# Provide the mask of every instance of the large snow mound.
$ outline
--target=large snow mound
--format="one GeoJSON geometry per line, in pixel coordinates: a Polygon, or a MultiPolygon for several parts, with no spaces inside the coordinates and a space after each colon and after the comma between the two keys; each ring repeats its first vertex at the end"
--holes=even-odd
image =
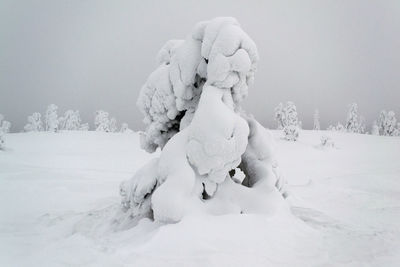
{"type": "MultiPolygon", "coordinates": [[[[320,131],[303,131],[297,142],[287,142],[280,139],[281,131],[274,131],[272,137],[276,142],[277,157],[288,181],[289,200],[293,207],[292,214],[236,214],[213,216],[202,214],[190,214],[177,224],[162,224],[143,218],[135,228],[119,229],[112,219],[121,207],[117,191],[120,181],[128,178],[142,165],[158,155],[148,154],[139,149],[139,138],[137,134],[129,134],[90,132],[34,133],[6,134],[6,149],[0,153],[0,266],[397,266],[400,261],[400,232],[399,228],[400,208],[400,169],[397,161],[400,157],[400,139],[396,137],[387,137],[320,131]],[[334,148],[320,148],[321,135],[329,136],[336,143],[334,148]]],[[[257,158],[268,158],[266,153],[257,158]]]]}

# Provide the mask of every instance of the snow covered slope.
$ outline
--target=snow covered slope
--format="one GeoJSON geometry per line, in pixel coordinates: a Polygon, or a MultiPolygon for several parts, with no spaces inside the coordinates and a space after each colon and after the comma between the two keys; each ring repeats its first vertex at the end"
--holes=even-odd
{"type": "Polygon", "coordinates": [[[0,266],[398,266],[400,259],[400,138],[338,133],[302,131],[298,142],[289,142],[279,139],[281,132],[274,132],[278,145],[278,159],[289,183],[290,196],[288,200],[292,205],[293,217],[277,214],[273,216],[249,214],[220,216],[190,215],[177,224],[163,225],[144,219],[135,228],[119,229],[115,221],[118,216],[120,198],[118,192],[120,182],[129,178],[137,168],[154,156],[140,150],[138,136],[133,134],[86,132],[40,133],[6,134],[6,151],[0,151],[0,266]],[[335,148],[319,148],[321,135],[329,135],[335,143],[335,148]]]}

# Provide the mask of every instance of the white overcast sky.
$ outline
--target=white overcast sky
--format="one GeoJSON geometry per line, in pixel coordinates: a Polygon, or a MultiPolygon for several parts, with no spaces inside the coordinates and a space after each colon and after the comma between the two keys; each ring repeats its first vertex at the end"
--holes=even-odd
{"type": "Polygon", "coordinates": [[[196,22],[219,16],[232,16],[237,18],[244,29],[257,44],[261,59],[255,80],[245,104],[247,110],[252,113],[267,127],[276,127],[273,118],[273,108],[280,102],[291,100],[295,102],[304,127],[311,127],[313,110],[319,108],[323,128],[338,121],[344,121],[348,104],[356,101],[359,105],[359,112],[371,123],[382,109],[394,110],[400,119],[400,1],[351,0],[321,1],[218,1],[214,0],[158,1],[144,1],[53,0],[31,1],[0,0],[0,112],[14,124],[13,131],[18,131],[22,129],[28,115],[36,111],[43,112],[48,104],[53,103],[58,105],[62,113],[67,109],[79,109],[84,120],[92,124],[95,110],[102,109],[107,110],[121,122],[126,120],[134,130],[142,128],[142,117],[135,105],[140,88],[155,67],[155,57],[160,47],[169,39],[183,39],[196,22]]]}

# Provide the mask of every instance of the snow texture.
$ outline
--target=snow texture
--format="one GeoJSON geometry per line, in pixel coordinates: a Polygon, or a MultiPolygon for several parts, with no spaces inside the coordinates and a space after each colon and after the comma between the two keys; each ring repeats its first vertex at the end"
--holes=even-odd
{"type": "MultiPolygon", "coordinates": [[[[397,160],[387,160],[400,158],[400,138],[347,133],[303,130],[298,142],[288,142],[281,139],[281,131],[272,131],[272,139],[277,147],[275,155],[284,174],[290,194],[286,201],[291,203],[291,213],[278,213],[274,215],[257,212],[222,214],[218,217],[202,213],[186,215],[178,224],[165,224],[145,218],[138,221],[135,227],[129,224],[131,213],[120,211],[120,200],[116,193],[120,181],[126,179],[142,165],[160,157],[159,152],[148,154],[139,148],[139,136],[134,134],[65,131],[55,134],[44,132],[14,133],[6,134],[6,149],[0,153],[0,266],[139,266],[143,267],[158,266],[252,266],[256,267],[273,266],[346,266],[350,267],[367,266],[397,267],[400,260],[400,231],[399,227],[400,209],[400,172],[397,160]],[[318,149],[314,146],[320,142],[320,135],[329,135],[335,142],[336,149],[318,149]]],[[[240,186],[236,181],[227,179],[234,184],[220,185],[212,198],[203,201],[211,204],[213,198],[223,199],[221,188],[240,186]]],[[[239,196],[228,193],[229,202],[233,211],[239,196]]],[[[251,192],[256,192],[256,188],[246,188],[251,192]]]]}
{"type": "Polygon", "coordinates": [[[122,208],[134,219],[151,215],[156,221],[171,222],[180,221],[187,214],[202,212],[214,214],[260,212],[272,214],[275,210],[288,208],[282,197],[287,195],[283,178],[273,157],[271,135],[254,118],[246,116],[241,107],[241,103],[248,93],[248,87],[253,83],[258,57],[257,49],[254,43],[240,27],[234,18],[217,18],[212,20],[198,23],[184,41],[169,41],[160,51],[158,57],[159,66],[149,77],[142,89],[137,104],[145,116],[144,121],[147,125],[146,132],[141,134],[141,146],[150,153],[161,147],[160,158],[151,162],[138,171],[130,181],[121,184],[122,208]]]}

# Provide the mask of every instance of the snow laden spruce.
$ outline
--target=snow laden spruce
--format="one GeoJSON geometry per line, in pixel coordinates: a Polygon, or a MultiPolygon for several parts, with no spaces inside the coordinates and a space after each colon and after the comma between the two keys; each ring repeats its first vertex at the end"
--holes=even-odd
{"type": "Polygon", "coordinates": [[[281,102],[275,109],[275,113],[274,117],[278,124],[277,130],[283,130],[283,139],[290,141],[296,141],[299,136],[301,126],[301,122],[298,120],[298,116],[296,107],[294,103],[289,100],[284,107],[281,102]]]}
{"type": "Polygon", "coordinates": [[[1,113],[0,116],[0,150],[3,150],[5,147],[5,137],[4,139],[5,134],[10,132],[11,124],[9,121],[5,120],[3,115],[1,113]]]}
{"type": "Polygon", "coordinates": [[[286,194],[283,180],[274,157],[274,145],[272,135],[257,122],[252,116],[246,115],[241,106],[242,101],[247,95],[249,86],[253,83],[254,75],[259,58],[255,43],[241,28],[238,22],[233,18],[217,18],[212,20],[198,23],[185,40],[176,40],[168,41],[158,54],[158,67],[149,77],[141,90],[137,105],[144,115],[144,121],[147,126],[141,137],[141,147],[150,152],[154,152],[158,148],[162,149],[160,156],[152,160],[137,171],[133,178],[122,183],[120,189],[123,209],[128,220],[149,217],[158,221],[171,222],[179,221],[187,213],[205,212],[212,214],[239,213],[271,213],[279,209],[288,209],[284,199],[286,194]]]}

